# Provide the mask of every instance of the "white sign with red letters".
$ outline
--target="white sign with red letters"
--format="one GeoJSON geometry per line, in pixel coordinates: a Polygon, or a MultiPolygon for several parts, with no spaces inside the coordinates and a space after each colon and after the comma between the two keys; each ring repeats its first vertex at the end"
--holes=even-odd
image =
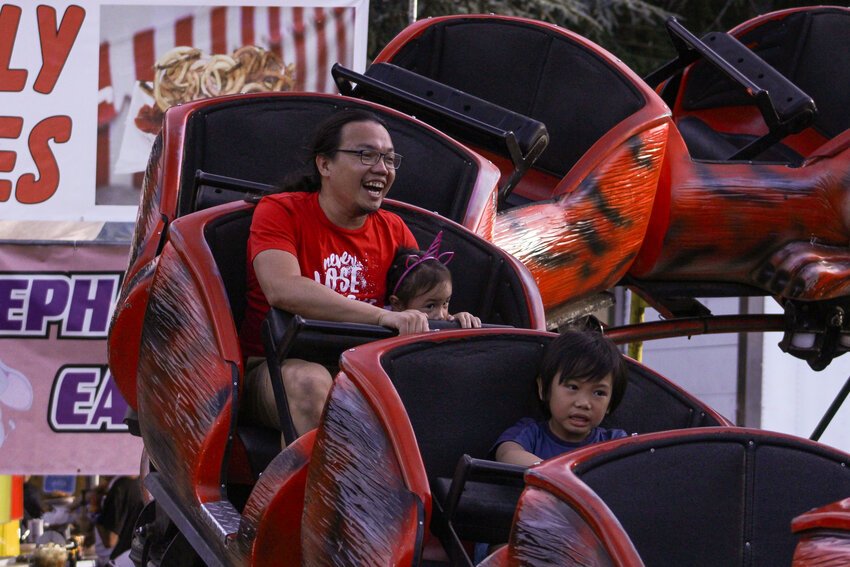
{"type": "Polygon", "coordinates": [[[145,163],[164,108],[190,99],[259,89],[334,92],[330,69],[335,61],[360,71],[365,67],[368,0],[256,0],[249,5],[231,0],[212,6],[199,0],[184,0],[177,5],[166,0],[80,0],[76,2],[13,0],[0,6],[0,220],[83,221],[134,221],[145,163]],[[265,62],[262,82],[244,76],[228,82],[222,78],[232,60],[247,56],[247,47],[265,62]],[[199,88],[176,91],[167,70],[183,63],[201,78],[199,88]]]}

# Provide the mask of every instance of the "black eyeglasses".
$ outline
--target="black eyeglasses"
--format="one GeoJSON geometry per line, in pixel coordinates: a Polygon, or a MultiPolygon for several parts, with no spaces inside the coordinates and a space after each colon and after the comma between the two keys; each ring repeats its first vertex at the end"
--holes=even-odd
{"type": "Polygon", "coordinates": [[[356,154],[360,155],[360,160],[363,165],[372,166],[376,165],[380,159],[388,169],[399,169],[402,159],[402,155],[392,152],[383,153],[376,150],[367,149],[365,150],[352,150],[338,149],[337,151],[345,153],[356,154]]]}

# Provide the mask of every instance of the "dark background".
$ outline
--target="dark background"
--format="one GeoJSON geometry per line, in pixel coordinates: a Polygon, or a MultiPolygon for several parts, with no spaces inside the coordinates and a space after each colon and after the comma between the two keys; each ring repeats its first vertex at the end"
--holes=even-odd
{"type": "MultiPolygon", "coordinates": [[[[556,24],[589,38],[620,58],[642,77],[675,56],[664,26],[664,20],[673,15],[691,31],[700,36],[711,31],[727,31],[736,25],[761,14],[786,8],[821,4],[820,3],[779,0],[555,0],[417,0],[416,5],[416,19],[445,15],[471,13],[489,13],[527,17],[556,24]]],[[[368,57],[370,62],[388,42],[411,22],[411,2],[403,0],[370,0],[370,12],[368,57]]]]}

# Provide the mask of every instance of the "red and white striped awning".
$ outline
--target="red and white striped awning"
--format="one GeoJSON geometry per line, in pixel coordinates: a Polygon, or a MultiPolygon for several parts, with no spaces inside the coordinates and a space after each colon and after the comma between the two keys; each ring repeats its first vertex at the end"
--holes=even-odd
{"type": "Polygon", "coordinates": [[[110,184],[110,154],[116,155],[114,126],[123,108],[127,106],[138,81],[153,81],[156,59],[178,46],[191,46],[209,55],[228,54],[245,45],[255,45],[276,53],[285,64],[295,63],[295,91],[336,92],[329,69],[336,61],[350,68],[354,66],[355,7],[226,6],[216,7],[194,6],[144,6],[110,5],[101,7],[101,29],[98,122],[99,129],[98,154],[98,186],[110,184]]]}

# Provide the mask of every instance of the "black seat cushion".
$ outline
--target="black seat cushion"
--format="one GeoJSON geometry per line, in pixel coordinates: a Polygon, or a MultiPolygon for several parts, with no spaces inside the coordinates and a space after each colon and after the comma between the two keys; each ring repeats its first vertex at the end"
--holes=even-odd
{"type": "MultiPolygon", "coordinates": [[[[715,130],[702,120],[694,116],[685,116],[677,122],[677,127],[688,148],[692,158],[700,160],[717,161],[725,161],[734,155],[737,151],[756,139],[756,136],[722,133],[715,130]]],[[[795,166],[801,165],[803,161],[802,156],[784,144],[776,143],[751,161],[762,163],[780,163],[795,166]]]]}

